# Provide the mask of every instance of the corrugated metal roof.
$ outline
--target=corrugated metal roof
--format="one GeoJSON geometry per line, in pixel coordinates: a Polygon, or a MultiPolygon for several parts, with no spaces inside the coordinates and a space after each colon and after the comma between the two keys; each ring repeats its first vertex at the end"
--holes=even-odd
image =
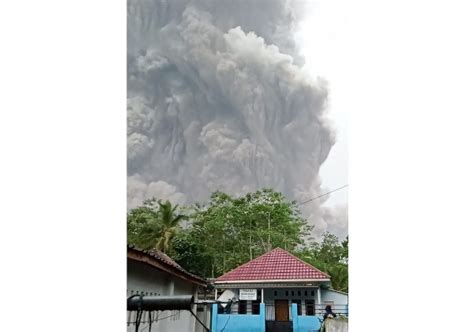
{"type": "Polygon", "coordinates": [[[268,280],[283,280],[287,281],[294,280],[329,280],[330,276],[298,258],[286,251],[280,248],[276,248],[271,251],[244,264],[228,272],[216,279],[215,283],[224,282],[237,282],[257,280],[261,281],[268,280]]]}

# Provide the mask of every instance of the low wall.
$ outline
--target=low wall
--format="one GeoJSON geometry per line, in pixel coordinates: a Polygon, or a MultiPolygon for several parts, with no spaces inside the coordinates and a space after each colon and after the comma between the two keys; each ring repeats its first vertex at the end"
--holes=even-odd
{"type": "Polygon", "coordinates": [[[225,328],[225,332],[265,332],[265,305],[261,303],[260,306],[260,315],[249,315],[227,314],[217,314],[217,304],[213,304],[212,307],[211,332],[217,332],[221,331],[225,328]]]}
{"type": "Polygon", "coordinates": [[[347,332],[348,330],[348,322],[346,321],[342,321],[335,319],[329,319],[325,321],[325,332],[347,332]]]}
{"type": "Polygon", "coordinates": [[[291,306],[292,319],[293,327],[293,332],[318,332],[321,327],[321,323],[320,319],[316,316],[301,316],[297,314],[297,304],[293,303],[291,306]]]}

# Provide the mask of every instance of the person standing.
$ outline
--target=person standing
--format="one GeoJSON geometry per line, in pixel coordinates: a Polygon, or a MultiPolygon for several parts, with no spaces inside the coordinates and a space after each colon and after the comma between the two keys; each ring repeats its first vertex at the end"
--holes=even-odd
{"type": "Polygon", "coordinates": [[[324,313],[323,317],[325,321],[327,318],[335,318],[336,316],[336,315],[332,310],[332,309],[331,305],[327,305],[325,308],[325,315],[324,313]]]}

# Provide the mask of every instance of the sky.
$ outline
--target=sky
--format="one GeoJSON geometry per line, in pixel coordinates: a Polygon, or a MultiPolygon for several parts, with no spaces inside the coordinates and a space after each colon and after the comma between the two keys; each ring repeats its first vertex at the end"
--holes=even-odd
{"type": "MultiPolygon", "coordinates": [[[[328,81],[329,89],[328,115],[336,129],[336,141],[329,154],[328,158],[323,164],[320,172],[323,187],[330,191],[348,184],[348,116],[351,105],[345,98],[344,73],[344,63],[347,56],[347,34],[346,9],[341,0],[315,0],[307,2],[307,17],[301,22],[301,31],[297,33],[296,38],[301,45],[301,51],[306,61],[303,68],[316,77],[320,76],[328,81]]],[[[331,206],[348,204],[348,187],[331,194],[324,204],[331,206]]]]}
{"type": "MultiPolygon", "coordinates": [[[[322,3],[280,0],[265,0],[253,2],[251,12],[246,1],[210,0],[169,2],[129,0],[128,5],[127,53],[128,73],[127,124],[128,208],[140,205],[145,199],[153,197],[168,199],[175,205],[206,201],[212,192],[219,191],[240,195],[267,187],[283,193],[288,199],[303,202],[347,184],[346,104],[340,102],[340,62],[342,14],[334,4],[329,7],[322,3]]],[[[316,238],[327,230],[341,237],[347,236],[347,188],[300,206],[302,213],[313,227],[316,238]]]]}

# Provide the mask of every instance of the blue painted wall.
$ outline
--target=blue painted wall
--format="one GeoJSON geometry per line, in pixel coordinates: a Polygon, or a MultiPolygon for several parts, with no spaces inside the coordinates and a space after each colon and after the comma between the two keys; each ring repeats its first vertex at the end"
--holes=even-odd
{"type": "Polygon", "coordinates": [[[260,315],[218,314],[217,313],[217,304],[212,304],[211,332],[265,332],[265,305],[261,303],[260,306],[260,315]]]}
{"type": "Polygon", "coordinates": [[[303,316],[297,315],[297,304],[293,303],[291,306],[291,311],[293,319],[292,318],[293,326],[293,332],[310,332],[319,331],[321,327],[321,323],[317,316],[303,316]]]}
{"type": "Polygon", "coordinates": [[[299,329],[297,330],[294,329],[294,332],[306,332],[311,331],[311,332],[315,331],[319,331],[321,327],[321,324],[317,316],[298,316],[298,319],[299,329]]]}

